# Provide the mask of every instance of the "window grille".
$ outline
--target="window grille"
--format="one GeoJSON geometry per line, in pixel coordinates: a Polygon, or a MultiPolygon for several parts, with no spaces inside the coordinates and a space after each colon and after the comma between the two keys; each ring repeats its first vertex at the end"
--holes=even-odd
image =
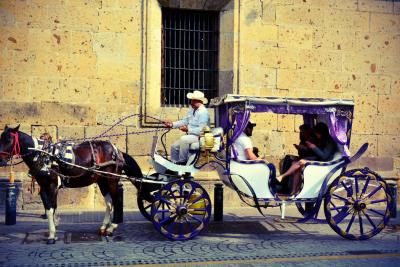
{"type": "Polygon", "coordinates": [[[186,93],[196,90],[202,91],[208,99],[212,98],[218,95],[218,75],[219,13],[216,11],[200,11],[164,8],[162,9],[162,75],[161,80],[162,88],[162,105],[169,106],[184,106],[188,104],[186,97],[186,93]]]}

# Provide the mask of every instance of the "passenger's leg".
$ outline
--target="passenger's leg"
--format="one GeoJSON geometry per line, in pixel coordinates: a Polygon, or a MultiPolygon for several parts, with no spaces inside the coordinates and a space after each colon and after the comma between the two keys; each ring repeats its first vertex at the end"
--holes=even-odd
{"type": "Polygon", "coordinates": [[[293,162],[293,163],[289,169],[284,173],[277,177],[276,179],[280,182],[286,177],[293,174],[298,170],[302,167],[301,166],[299,162],[297,161],[295,162],[293,162]]]}
{"type": "Polygon", "coordinates": [[[300,167],[297,171],[296,170],[292,176],[291,181],[290,194],[293,195],[297,193],[298,193],[301,183],[301,174],[300,167]]]}
{"type": "Polygon", "coordinates": [[[192,135],[185,135],[180,138],[180,139],[179,156],[179,161],[181,162],[185,162],[188,160],[189,154],[189,149],[191,144],[197,142],[198,142],[198,136],[192,135]]]}

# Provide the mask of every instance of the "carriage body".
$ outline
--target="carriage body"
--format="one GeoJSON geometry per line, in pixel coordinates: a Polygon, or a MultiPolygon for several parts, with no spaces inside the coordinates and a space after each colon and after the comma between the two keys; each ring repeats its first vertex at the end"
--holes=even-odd
{"type": "Polygon", "coordinates": [[[252,113],[258,113],[271,112],[277,114],[303,115],[303,122],[313,126],[317,122],[323,122],[328,125],[339,150],[330,162],[311,162],[302,170],[303,182],[301,191],[291,196],[282,196],[287,201],[315,201],[320,193],[325,177],[330,176],[323,191],[331,184],[334,179],[343,172],[350,161],[350,154],[349,150],[354,102],[350,100],[306,98],[297,99],[293,98],[259,97],[253,96],[225,95],[211,100],[210,105],[216,109],[216,126],[223,128],[227,138],[226,146],[225,175],[220,177],[224,184],[233,189],[240,192],[245,196],[258,199],[262,202],[267,203],[271,201],[283,201],[277,193],[273,181],[276,176],[276,166],[263,160],[236,160],[233,143],[246,127],[252,113]]]}
{"type": "Polygon", "coordinates": [[[367,167],[346,171],[347,166],[362,156],[368,147],[368,142],[361,146],[353,155],[349,150],[354,110],[354,101],[341,99],[302,98],[285,98],[232,95],[228,94],[211,100],[210,106],[215,108],[216,120],[216,126],[223,128],[227,138],[226,145],[225,171],[221,179],[225,185],[235,190],[243,201],[249,205],[255,207],[263,214],[262,209],[277,204],[284,208],[287,203],[295,203],[299,211],[305,217],[299,220],[303,222],[312,219],[317,220],[320,208],[323,203],[326,220],[333,230],[343,237],[349,239],[368,239],[380,232],[389,221],[390,206],[394,205],[385,181],[378,174],[367,167]],[[307,161],[301,171],[302,185],[301,190],[291,195],[277,193],[275,178],[277,169],[274,165],[263,160],[249,160],[241,161],[236,158],[233,144],[246,127],[252,113],[262,113],[269,112],[280,114],[302,115],[304,123],[312,126],[319,122],[323,122],[328,126],[330,135],[336,143],[338,151],[329,162],[307,161]]]}
{"type": "Polygon", "coordinates": [[[209,106],[215,109],[215,127],[210,133],[199,136],[199,143],[192,144],[190,158],[185,166],[175,164],[156,152],[156,139],[154,143],[150,161],[158,173],[173,173],[165,180],[165,184],[151,200],[152,204],[147,216],[161,233],[169,238],[182,240],[194,237],[202,231],[210,219],[211,208],[209,196],[201,186],[193,180],[192,175],[208,164],[215,163],[221,167],[220,178],[224,184],[237,192],[242,201],[256,208],[264,215],[263,210],[268,207],[278,205],[284,208],[287,203],[294,203],[303,217],[298,221],[316,220],[320,222],[318,218],[319,211],[323,203],[326,220],[335,232],[348,239],[367,239],[382,231],[389,219],[389,207],[392,203],[386,184],[378,174],[367,168],[346,171],[347,165],[357,160],[369,148],[367,143],[361,146],[356,153],[351,154],[349,149],[354,108],[353,100],[304,98],[285,98],[230,95],[225,95],[211,100],[209,106]],[[312,126],[319,122],[324,122],[328,127],[331,136],[339,149],[330,162],[308,161],[302,169],[302,185],[300,190],[291,195],[278,193],[276,182],[276,166],[264,160],[237,160],[233,144],[246,127],[252,113],[266,113],[302,115],[304,122],[312,126]],[[185,211],[189,213],[190,217],[199,216],[195,228],[188,223],[185,211]],[[176,201],[173,208],[164,208],[172,202],[176,201]],[[177,226],[170,226],[168,218],[172,220],[177,226]],[[179,230],[178,227],[189,228],[186,224],[190,225],[190,229],[179,230]],[[183,209],[185,214],[178,215],[183,209]],[[180,203],[186,203],[184,208],[180,203]]]}

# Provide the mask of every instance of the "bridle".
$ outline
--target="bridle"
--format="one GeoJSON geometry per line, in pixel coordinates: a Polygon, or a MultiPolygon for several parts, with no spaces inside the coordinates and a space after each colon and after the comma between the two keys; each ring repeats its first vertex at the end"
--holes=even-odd
{"type": "MultiPolygon", "coordinates": [[[[0,151],[0,154],[5,154],[9,156],[9,157],[7,160],[8,163],[14,156],[17,156],[17,158],[21,158],[21,157],[26,155],[20,155],[21,149],[20,144],[19,133],[17,132],[14,133],[10,133],[10,134],[13,138],[12,150],[10,154],[10,152],[2,151],[0,151]]],[[[6,164],[6,166],[16,165],[22,162],[23,161],[14,164],[12,163],[10,164],[6,164]]]]}

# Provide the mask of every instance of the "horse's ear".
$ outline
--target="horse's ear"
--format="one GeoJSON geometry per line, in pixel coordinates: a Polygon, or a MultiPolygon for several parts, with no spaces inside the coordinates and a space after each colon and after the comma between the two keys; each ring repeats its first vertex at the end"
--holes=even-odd
{"type": "Polygon", "coordinates": [[[6,129],[10,129],[12,132],[16,132],[19,131],[20,125],[20,124],[14,128],[11,128],[6,125],[5,131],[6,129]]]}
{"type": "Polygon", "coordinates": [[[4,130],[4,131],[8,129],[8,125],[5,125],[4,130]]]}

